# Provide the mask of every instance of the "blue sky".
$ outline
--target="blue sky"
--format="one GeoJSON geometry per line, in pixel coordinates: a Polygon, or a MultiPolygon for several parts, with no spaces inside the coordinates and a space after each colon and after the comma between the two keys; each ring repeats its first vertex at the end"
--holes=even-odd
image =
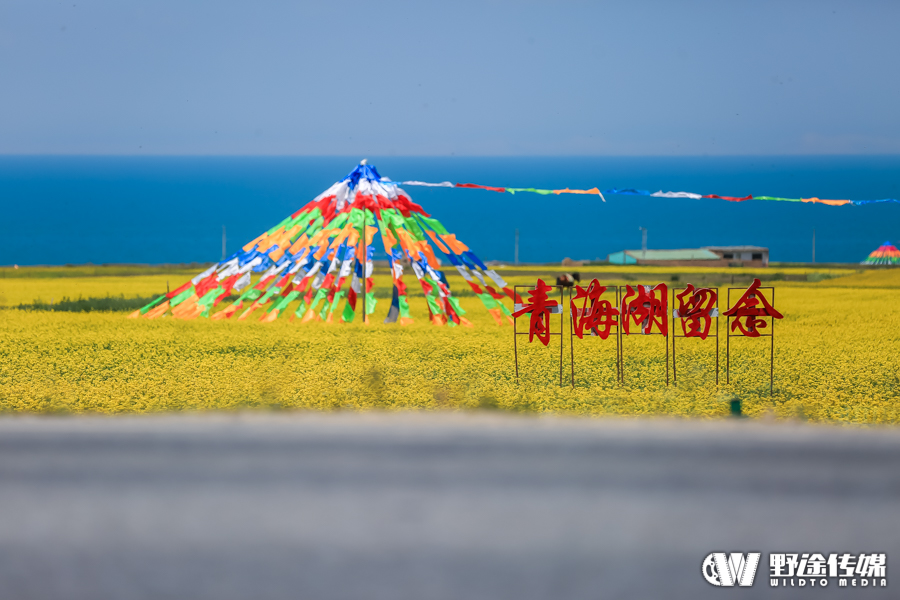
{"type": "Polygon", "coordinates": [[[900,2],[498,2],[489,0],[442,2],[375,2],[83,1],[0,0],[0,154],[420,155],[614,155],[843,154],[900,153],[900,71],[895,63],[900,54],[900,2]]]}

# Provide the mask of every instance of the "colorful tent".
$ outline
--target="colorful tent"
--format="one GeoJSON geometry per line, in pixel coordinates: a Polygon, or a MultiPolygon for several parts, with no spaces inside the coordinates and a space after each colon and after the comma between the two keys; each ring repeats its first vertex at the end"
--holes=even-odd
{"type": "Polygon", "coordinates": [[[890,242],[886,241],[877,249],[870,254],[861,264],[874,264],[879,265],[896,264],[900,264],[900,250],[890,242]]]}
{"type": "Polygon", "coordinates": [[[487,266],[463,243],[421,208],[394,182],[380,176],[375,167],[362,161],[352,172],[295,213],[244,246],[239,251],[129,316],[153,319],[166,315],[182,319],[201,317],[245,319],[262,308],[261,321],[270,322],[290,311],[303,322],[318,320],[352,322],[359,310],[365,323],[378,305],[373,288],[373,240],[378,233],[388,258],[393,286],[391,303],[384,322],[412,323],[404,275],[404,265],[410,266],[423,291],[429,317],[435,325],[471,325],[440,268],[442,261],[452,264],[478,297],[499,326],[512,318],[502,299],[513,299],[513,291],[499,275],[487,266]],[[251,285],[251,273],[263,273],[255,285],[251,285]],[[228,299],[232,301],[224,308],[215,310],[228,299]]]}

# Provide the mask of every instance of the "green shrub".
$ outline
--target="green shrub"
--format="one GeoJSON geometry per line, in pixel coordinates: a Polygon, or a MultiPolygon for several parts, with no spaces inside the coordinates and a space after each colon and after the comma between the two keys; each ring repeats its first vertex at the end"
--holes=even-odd
{"type": "Polygon", "coordinates": [[[47,304],[38,299],[29,304],[20,304],[17,308],[21,310],[36,310],[70,312],[90,312],[94,311],[107,312],[132,311],[140,309],[160,296],[125,298],[123,294],[119,296],[109,296],[98,298],[85,298],[71,299],[64,296],[61,301],[47,304]]]}

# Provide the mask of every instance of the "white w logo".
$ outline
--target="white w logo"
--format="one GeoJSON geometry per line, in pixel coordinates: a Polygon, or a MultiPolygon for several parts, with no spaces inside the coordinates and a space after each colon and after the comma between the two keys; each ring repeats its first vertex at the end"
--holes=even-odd
{"type": "Polygon", "coordinates": [[[737,581],[738,586],[749,587],[753,584],[761,553],[755,552],[747,553],[746,557],[741,553],[723,553],[715,552],[708,555],[702,563],[702,572],[704,577],[711,585],[733,587],[737,581]]]}

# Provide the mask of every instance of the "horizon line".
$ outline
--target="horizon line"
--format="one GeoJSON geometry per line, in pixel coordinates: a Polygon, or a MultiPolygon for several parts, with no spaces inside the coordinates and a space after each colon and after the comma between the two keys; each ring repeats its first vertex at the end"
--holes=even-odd
{"type": "Polygon", "coordinates": [[[21,157],[45,157],[88,158],[92,157],[115,158],[351,158],[362,156],[361,160],[370,156],[381,158],[784,158],[809,157],[900,157],[900,152],[884,153],[780,153],[712,154],[708,153],[692,154],[499,154],[425,154],[333,153],[312,154],[300,153],[177,153],[85,153],[29,152],[14,153],[10,152],[0,152],[0,158],[21,157]]]}

